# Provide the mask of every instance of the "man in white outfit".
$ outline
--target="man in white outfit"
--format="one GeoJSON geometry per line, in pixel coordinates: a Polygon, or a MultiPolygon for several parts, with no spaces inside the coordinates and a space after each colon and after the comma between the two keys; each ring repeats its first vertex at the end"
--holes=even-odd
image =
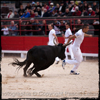
{"type": "Polygon", "coordinates": [[[82,61],[83,59],[82,54],[80,48],[81,43],[83,42],[84,36],[87,37],[92,37],[92,35],[89,35],[85,33],[88,32],[89,28],[89,25],[88,24],[84,24],[82,28],[83,29],[81,29],[74,34],[75,35],[70,36],[66,44],[68,44],[71,40],[72,39],[76,38],[75,39],[75,40],[73,44],[72,49],[75,59],[76,60],[66,60],[68,59],[63,60],[62,66],[63,68],[65,64],[66,66],[66,63],[70,64],[74,64],[74,66],[72,70],[71,69],[70,74],[74,75],[78,75],[80,74],[75,71],[78,69],[79,65],[82,61]]]}
{"type": "MultiPolygon", "coordinates": [[[[49,31],[50,29],[49,36],[49,40],[48,45],[54,46],[55,45],[53,41],[55,37],[56,41],[57,45],[59,42],[58,43],[58,38],[57,38],[55,30],[54,30],[52,25],[50,23],[48,26],[49,31]]],[[[60,59],[57,57],[56,58],[56,63],[58,63],[60,59]]]]}
{"type": "MultiPolygon", "coordinates": [[[[69,24],[65,24],[66,28],[65,36],[63,33],[62,36],[64,37],[65,41],[64,43],[66,44],[69,38],[72,34],[71,30],[70,29],[70,25],[69,24]]],[[[71,45],[66,46],[65,51],[66,59],[68,59],[67,51],[67,47],[71,56],[71,59],[74,59],[74,56],[72,50],[72,44],[69,44],[71,45]]]]}

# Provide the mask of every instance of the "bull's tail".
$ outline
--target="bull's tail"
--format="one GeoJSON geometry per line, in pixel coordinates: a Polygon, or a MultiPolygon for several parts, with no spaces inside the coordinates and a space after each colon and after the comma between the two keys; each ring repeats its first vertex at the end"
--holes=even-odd
{"type": "Polygon", "coordinates": [[[12,66],[18,65],[20,67],[16,68],[19,69],[23,67],[26,63],[27,59],[22,62],[21,63],[18,59],[14,58],[14,62],[10,63],[12,66]]]}

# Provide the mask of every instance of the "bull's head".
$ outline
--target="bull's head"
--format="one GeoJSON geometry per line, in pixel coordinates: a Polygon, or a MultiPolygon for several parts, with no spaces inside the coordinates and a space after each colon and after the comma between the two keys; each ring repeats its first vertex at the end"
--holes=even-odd
{"type": "Polygon", "coordinates": [[[68,43],[69,44],[65,44],[59,43],[58,45],[55,41],[55,37],[53,41],[55,45],[59,47],[59,51],[58,56],[61,60],[65,59],[65,50],[66,46],[70,45],[73,41],[68,43]]]}

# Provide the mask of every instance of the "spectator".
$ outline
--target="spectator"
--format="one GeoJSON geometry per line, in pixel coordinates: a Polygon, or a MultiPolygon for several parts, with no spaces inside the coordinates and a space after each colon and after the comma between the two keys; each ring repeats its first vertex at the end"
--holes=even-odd
{"type": "Polygon", "coordinates": [[[64,13],[65,13],[65,9],[66,7],[62,1],[59,9],[59,11],[60,11],[64,13]]]}
{"type": "Polygon", "coordinates": [[[87,16],[88,14],[86,10],[87,9],[83,9],[83,11],[81,15],[82,16],[87,16]]]}
{"type": "Polygon", "coordinates": [[[9,12],[9,7],[7,7],[6,3],[3,3],[3,6],[1,8],[1,15],[3,19],[5,17],[5,15],[6,17],[9,12]]]}
{"type": "MultiPolygon", "coordinates": [[[[26,24],[23,20],[22,22],[22,19],[19,19],[18,30],[25,30],[25,26],[21,26],[21,25],[25,25],[26,24]]],[[[21,34],[19,35],[25,35],[25,31],[21,31],[21,34]]]]}
{"type": "Polygon", "coordinates": [[[94,28],[96,31],[94,31],[94,35],[98,35],[99,36],[99,21],[95,20],[94,19],[93,24],[94,28]],[[98,31],[97,31],[97,30],[98,30],[98,31]]]}
{"type": "Polygon", "coordinates": [[[44,11],[44,7],[42,7],[41,12],[41,17],[43,17],[44,11]]]}
{"type": "Polygon", "coordinates": [[[59,11],[58,16],[62,17],[63,15],[64,17],[64,13],[60,12],[62,11],[59,11]]]}
{"type": "Polygon", "coordinates": [[[70,3],[68,6],[70,13],[72,8],[71,4],[70,3]]]}
{"type": "Polygon", "coordinates": [[[36,30],[39,30],[35,33],[37,33],[37,35],[43,35],[41,28],[42,27],[38,25],[41,25],[39,21],[36,19],[35,23],[36,21],[36,30]]]}
{"type": "Polygon", "coordinates": [[[13,14],[12,10],[9,10],[9,12],[6,17],[7,18],[13,18],[14,16],[14,12],[13,14]]]}
{"type": "Polygon", "coordinates": [[[98,8],[98,6],[96,2],[94,0],[92,8],[94,12],[95,10],[96,12],[96,8],[98,8]]]}
{"type": "Polygon", "coordinates": [[[50,13],[52,13],[53,9],[54,11],[56,7],[55,7],[53,3],[50,3],[49,12],[50,13]]]}
{"type": "Polygon", "coordinates": [[[44,8],[48,10],[47,11],[49,10],[49,6],[45,3],[44,4],[44,8]]]}
{"type": "Polygon", "coordinates": [[[80,12],[78,7],[76,7],[75,10],[76,11],[71,14],[74,16],[81,16],[81,10],[80,12]]]}
{"type": "Polygon", "coordinates": [[[40,16],[41,16],[41,8],[39,7],[37,7],[37,11],[40,16]]]}
{"type": "Polygon", "coordinates": [[[12,18],[19,18],[19,13],[18,15],[17,11],[14,11],[14,17],[12,18]]]}
{"type": "Polygon", "coordinates": [[[72,13],[75,12],[75,8],[78,7],[75,3],[71,10],[72,13]]]}
{"type": "Polygon", "coordinates": [[[4,37],[5,36],[9,36],[9,31],[7,25],[4,25],[6,26],[2,29],[4,37]]]}
{"type": "Polygon", "coordinates": [[[43,8],[42,7],[40,4],[40,2],[35,3],[38,5],[35,6],[37,10],[37,7],[43,8]]]}
{"type": "Polygon", "coordinates": [[[83,4],[81,3],[79,3],[79,11],[83,12],[83,4]]]}
{"type": "Polygon", "coordinates": [[[31,10],[32,9],[35,7],[35,2],[32,2],[31,10]]]}
{"type": "Polygon", "coordinates": [[[20,5],[20,10],[19,8],[18,13],[21,17],[21,14],[23,14],[25,10],[23,7],[23,5],[20,5]]]}
{"type": "Polygon", "coordinates": [[[85,3],[83,6],[83,10],[84,8],[87,12],[88,10],[88,3],[85,3]]]}
{"type": "Polygon", "coordinates": [[[21,17],[22,18],[29,18],[30,16],[30,14],[26,9],[25,12],[21,17]]]}
{"type": "MultiPolygon", "coordinates": [[[[32,30],[36,30],[36,24],[34,18],[31,18],[30,21],[30,25],[33,25],[31,26],[32,30]]],[[[32,34],[35,35],[36,35],[36,31],[32,31],[32,34]]]]}
{"type": "Polygon", "coordinates": [[[42,16],[38,15],[38,12],[35,12],[35,17],[40,17],[42,16]]]}
{"type": "Polygon", "coordinates": [[[65,33],[65,28],[66,30],[65,26],[65,22],[62,20],[59,22],[61,23],[59,28],[61,32],[61,33],[65,33]]]}
{"type": "MultiPolygon", "coordinates": [[[[25,30],[25,35],[32,35],[32,32],[28,30],[32,30],[32,27],[30,26],[26,26],[25,28],[26,32],[25,30]]],[[[26,25],[30,25],[30,24],[27,20],[26,25]]]]}
{"type": "Polygon", "coordinates": [[[80,29],[81,29],[83,24],[81,20],[79,19],[78,19],[76,24],[74,28],[73,29],[74,32],[76,32],[80,29]]]}
{"type": "Polygon", "coordinates": [[[47,9],[44,9],[44,12],[43,17],[49,17],[50,15],[47,11],[47,9]]]}
{"type": "Polygon", "coordinates": [[[27,7],[26,5],[25,10],[30,9],[31,11],[31,7],[30,3],[27,3],[27,7]]]}
{"type": "Polygon", "coordinates": [[[71,16],[72,15],[70,11],[69,12],[69,8],[66,8],[64,15],[65,16],[71,16]]]}
{"type": "Polygon", "coordinates": [[[91,9],[93,8],[89,8],[88,11],[88,16],[95,16],[95,12],[91,9]]]}
{"type": "Polygon", "coordinates": [[[100,14],[99,8],[96,8],[95,16],[99,16],[100,14]]]}
{"type": "Polygon", "coordinates": [[[88,4],[88,9],[93,7],[91,5],[91,4],[88,4]]]}
{"type": "Polygon", "coordinates": [[[60,6],[57,2],[55,10],[58,14],[59,12],[59,10],[60,6]]]}
{"type": "Polygon", "coordinates": [[[31,13],[30,17],[33,18],[35,17],[35,14],[33,10],[31,10],[31,13]]]}
{"type": "Polygon", "coordinates": [[[45,27],[47,29],[49,27],[45,26],[46,22],[44,19],[42,22],[42,24],[41,28],[42,34],[46,35],[45,31],[45,27]]]}
{"type": "Polygon", "coordinates": [[[14,21],[11,21],[11,24],[9,28],[10,34],[10,35],[15,36],[19,35],[18,34],[18,31],[16,31],[14,30],[18,30],[18,25],[15,24],[14,21]]]}
{"type": "Polygon", "coordinates": [[[58,17],[56,16],[58,15],[55,10],[53,12],[52,10],[52,15],[50,16],[54,17],[58,17]]]}

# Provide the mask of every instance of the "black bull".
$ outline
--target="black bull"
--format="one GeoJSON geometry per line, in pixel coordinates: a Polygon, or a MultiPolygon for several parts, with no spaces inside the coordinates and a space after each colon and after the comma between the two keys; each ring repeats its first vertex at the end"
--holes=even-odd
{"type": "Polygon", "coordinates": [[[15,61],[11,63],[13,66],[16,65],[20,66],[18,67],[19,69],[25,65],[24,70],[23,68],[24,74],[22,74],[26,77],[27,76],[26,72],[28,68],[31,64],[32,63],[34,64],[33,67],[28,70],[28,73],[31,77],[34,73],[35,75],[36,73],[37,77],[41,77],[41,75],[37,72],[43,70],[47,68],[54,63],[56,57],[59,57],[62,61],[65,57],[65,47],[69,45],[70,44],[72,43],[70,43],[66,45],[60,44],[53,46],[45,45],[47,46],[35,46],[32,48],[27,52],[27,56],[25,60],[22,62],[21,62],[16,59],[15,60],[15,61]]]}

